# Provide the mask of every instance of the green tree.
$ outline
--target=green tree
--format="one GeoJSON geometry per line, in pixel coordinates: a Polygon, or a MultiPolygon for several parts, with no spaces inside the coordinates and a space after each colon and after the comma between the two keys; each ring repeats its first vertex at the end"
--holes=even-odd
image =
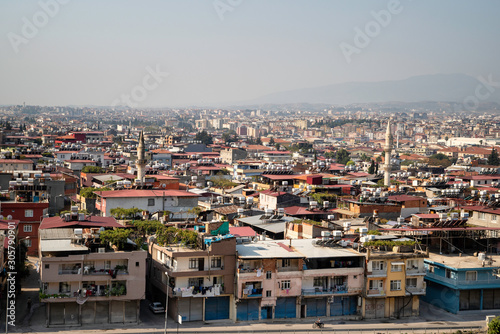
{"type": "Polygon", "coordinates": [[[372,160],[370,165],[368,169],[368,173],[370,174],[374,174],[375,172],[375,162],[376,161],[372,160]]]}
{"type": "Polygon", "coordinates": [[[132,219],[136,217],[138,213],[142,212],[142,210],[138,208],[132,207],[134,208],[127,209],[119,207],[110,210],[111,215],[116,218],[120,219],[124,219],[128,218],[132,219]]]}
{"type": "Polygon", "coordinates": [[[148,235],[152,235],[156,233],[157,230],[163,228],[163,224],[156,220],[148,220],[144,221],[133,221],[133,225],[142,236],[145,237],[148,235]]]}
{"type": "Polygon", "coordinates": [[[97,196],[95,192],[98,191],[107,191],[111,190],[110,188],[106,187],[97,188],[93,187],[88,187],[80,189],[80,196],[90,199],[96,198],[97,196]]]}
{"type": "Polygon", "coordinates": [[[210,179],[214,184],[215,187],[224,188],[224,189],[229,188],[231,188],[237,185],[237,184],[228,179],[227,179],[221,175],[218,175],[214,176],[210,179]]]}
{"type": "Polygon", "coordinates": [[[275,142],[274,137],[271,137],[269,142],[269,146],[274,146],[275,144],[275,142]]]}
{"type": "Polygon", "coordinates": [[[371,159],[367,156],[367,155],[366,153],[362,153],[360,157],[361,160],[365,162],[371,159]]]}
{"type": "Polygon", "coordinates": [[[488,325],[488,329],[487,333],[490,334],[500,334],[500,317],[495,317],[493,320],[492,319],[488,325]]]}
{"type": "Polygon", "coordinates": [[[118,228],[120,229],[112,230],[107,230],[100,233],[100,238],[102,241],[111,243],[111,244],[116,246],[120,249],[123,249],[125,244],[126,244],[127,240],[130,236],[134,230],[128,229],[118,228]]]}
{"type": "Polygon", "coordinates": [[[260,137],[257,137],[256,142],[255,141],[256,145],[262,145],[262,141],[260,137]]]}
{"type": "Polygon", "coordinates": [[[81,172],[86,173],[103,173],[106,171],[102,168],[97,166],[84,166],[81,172]]]}
{"type": "Polygon", "coordinates": [[[344,165],[348,163],[350,159],[350,153],[346,150],[342,148],[336,152],[336,159],[337,163],[344,164],[344,165]]]}
{"type": "Polygon", "coordinates": [[[206,130],[204,130],[202,131],[197,133],[195,137],[195,140],[200,141],[200,142],[206,144],[204,145],[209,145],[213,144],[213,140],[212,136],[208,134],[206,130]]]}
{"type": "Polygon", "coordinates": [[[498,152],[493,148],[491,153],[488,157],[487,163],[489,164],[487,165],[492,165],[496,166],[500,165],[500,158],[498,152]]]}

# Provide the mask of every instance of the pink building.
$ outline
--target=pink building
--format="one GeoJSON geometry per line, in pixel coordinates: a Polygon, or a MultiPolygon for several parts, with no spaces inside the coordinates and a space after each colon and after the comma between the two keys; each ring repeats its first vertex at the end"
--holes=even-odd
{"type": "Polygon", "coordinates": [[[146,251],[137,249],[135,245],[128,244],[126,250],[117,250],[100,241],[99,234],[103,229],[124,228],[111,217],[87,217],[80,215],[76,217],[69,216],[67,220],[60,217],[45,218],[40,225],[39,236],[40,277],[41,283],[40,300],[46,304],[46,326],[79,326],[89,324],[118,323],[139,323],[140,301],[145,298],[146,251]]]}
{"type": "Polygon", "coordinates": [[[236,317],[236,321],[247,321],[269,319],[298,318],[333,316],[354,316],[358,314],[358,297],[362,294],[364,266],[364,256],[355,252],[338,247],[328,247],[320,245],[313,245],[311,240],[303,239],[301,240],[277,240],[237,245],[238,256],[237,261],[236,317]]]}

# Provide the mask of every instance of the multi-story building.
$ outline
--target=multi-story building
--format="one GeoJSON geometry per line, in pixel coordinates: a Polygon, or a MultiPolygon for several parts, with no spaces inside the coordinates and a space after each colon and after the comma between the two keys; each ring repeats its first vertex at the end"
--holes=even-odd
{"type": "Polygon", "coordinates": [[[424,258],[429,255],[417,250],[409,246],[394,247],[393,251],[381,251],[368,248],[366,256],[366,276],[362,302],[362,312],[363,318],[371,319],[375,318],[402,317],[415,316],[419,314],[419,298],[426,293],[424,278],[426,271],[424,265],[424,258]]]}
{"type": "Polygon", "coordinates": [[[246,158],[247,156],[247,152],[243,150],[235,148],[226,148],[220,151],[220,159],[221,157],[223,163],[232,164],[238,160],[242,160],[246,158]]]}
{"type": "Polygon", "coordinates": [[[237,261],[236,317],[237,321],[289,318],[299,318],[325,316],[344,316],[358,314],[358,299],[363,287],[363,255],[341,248],[313,245],[310,240],[275,240],[237,245],[238,256],[237,261]]]}
{"type": "MultiPolygon", "coordinates": [[[[231,307],[234,303],[233,299],[234,285],[236,237],[218,238],[210,237],[210,233],[203,238],[204,242],[202,248],[174,245],[161,246],[156,243],[150,243],[149,248],[152,263],[148,273],[154,300],[165,304],[168,289],[168,314],[174,318],[181,314],[183,321],[208,321],[234,318],[233,311],[231,307]]],[[[207,224],[207,231],[209,231],[209,224],[207,224]]]]}
{"type": "Polygon", "coordinates": [[[40,300],[46,304],[46,322],[48,326],[79,326],[87,324],[120,323],[138,323],[139,319],[140,301],[145,298],[145,284],[147,252],[142,250],[121,251],[110,247],[99,239],[100,232],[107,229],[124,228],[111,217],[85,217],[85,215],[76,213],[61,217],[52,217],[43,219],[39,232],[40,279],[41,283],[40,300]]]}
{"type": "Polygon", "coordinates": [[[428,259],[425,259],[425,266],[427,269],[427,273],[425,277],[427,294],[421,299],[427,302],[455,314],[461,311],[472,310],[483,310],[500,309],[500,265],[500,256],[481,253],[476,256],[461,254],[441,254],[431,253],[428,259]]]}
{"type": "Polygon", "coordinates": [[[117,190],[113,191],[105,191],[97,192],[96,209],[100,211],[103,216],[108,217],[110,216],[111,209],[119,207],[129,209],[134,207],[151,212],[163,211],[167,210],[173,213],[173,219],[177,219],[186,218],[186,214],[187,210],[191,209],[197,205],[199,195],[190,192],[179,190],[117,190]]]}

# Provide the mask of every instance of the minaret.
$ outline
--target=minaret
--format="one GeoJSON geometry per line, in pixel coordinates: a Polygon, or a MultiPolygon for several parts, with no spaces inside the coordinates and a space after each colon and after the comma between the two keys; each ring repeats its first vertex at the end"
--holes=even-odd
{"type": "Polygon", "coordinates": [[[145,167],[146,163],[145,156],[144,140],[143,131],[141,131],[139,139],[139,142],[137,150],[137,158],[136,162],[137,174],[137,179],[141,179],[140,180],[142,184],[144,181],[145,171],[145,167]]]}
{"type": "Polygon", "coordinates": [[[384,175],[384,184],[385,186],[390,187],[390,183],[391,161],[391,154],[393,147],[393,136],[391,132],[391,128],[390,119],[389,120],[387,126],[386,136],[384,149],[385,153],[384,175]]]}

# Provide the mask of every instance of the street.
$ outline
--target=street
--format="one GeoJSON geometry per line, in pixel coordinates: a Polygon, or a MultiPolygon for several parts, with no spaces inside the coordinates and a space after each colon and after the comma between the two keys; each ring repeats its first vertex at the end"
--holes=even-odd
{"type": "MultiPolygon", "coordinates": [[[[493,315],[494,313],[486,311],[471,311],[456,315],[447,312],[422,302],[420,317],[397,319],[364,320],[360,321],[334,320],[324,317],[325,327],[321,329],[313,329],[312,325],[315,319],[299,319],[273,320],[257,323],[235,323],[231,321],[217,321],[206,323],[200,321],[183,323],[178,329],[179,333],[264,333],[268,332],[281,333],[319,333],[323,332],[348,333],[441,333],[474,330],[484,327],[486,315],[493,315]]],[[[39,275],[35,269],[37,258],[29,258],[30,275],[23,282],[21,294],[17,295],[16,322],[16,327],[9,326],[9,332],[22,333],[100,333],[104,330],[108,333],[164,333],[164,314],[154,314],[148,308],[149,300],[142,300],[141,307],[140,324],[118,324],[92,325],[83,327],[55,327],[47,328],[45,324],[45,306],[39,303],[38,297],[39,285],[39,275]],[[32,301],[31,311],[27,309],[27,301],[30,297],[32,301]]],[[[168,333],[177,333],[177,325],[173,319],[168,318],[168,333]]],[[[5,328],[4,313],[2,313],[1,329],[5,328]]]]}

